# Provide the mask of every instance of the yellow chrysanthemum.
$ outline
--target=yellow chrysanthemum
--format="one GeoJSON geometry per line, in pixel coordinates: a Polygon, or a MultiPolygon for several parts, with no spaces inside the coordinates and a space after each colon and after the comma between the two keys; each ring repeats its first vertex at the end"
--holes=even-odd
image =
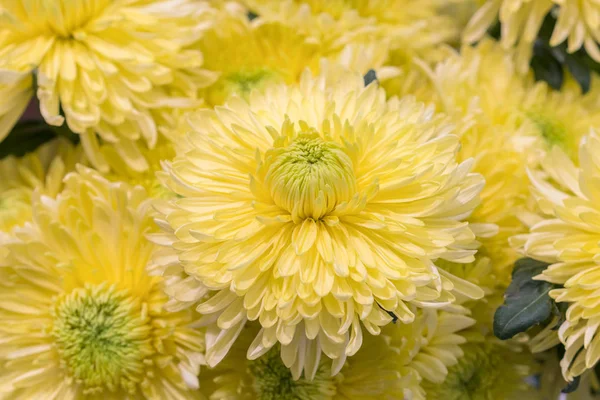
{"type": "Polygon", "coordinates": [[[80,135],[86,153],[94,165],[104,170],[108,168],[99,151],[98,135],[102,142],[114,144],[119,155],[138,171],[147,168],[135,144],[139,141],[152,149],[158,140],[160,126],[169,120],[170,109],[197,106],[197,90],[215,80],[213,74],[201,69],[203,58],[200,52],[186,47],[197,40],[209,23],[210,9],[204,2],[189,0],[72,0],[1,0],[0,5],[0,93],[5,94],[0,109],[0,139],[5,136],[32,96],[35,81],[42,114],[47,122],[53,125],[62,125],[65,120],[71,130],[80,135]]]}
{"type": "Polygon", "coordinates": [[[440,383],[445,379],[448,367],[455,365],[463,354],[459,345],[466,341],[457,333],[474,322],[469,317],[452,312],[431,310],[419,310],[414,322],[410,324],[391,324],[382,329],[381,336],[365,335],[363,347],[353,356],[348,359],[338,375],[331,376],[326,362],[321,361],[312,367],[317,370],[312,380],[295,377],[285,365],[275,348],[256,360],[246,360],[246,349],[257,332],[255,328],[245,328],[239,340],[220,365],[211,370],[203,370],[200,376],[200,385],[205,394],[212,400],[228,398],[232,400],[255,399],[263,400],[272,399],[330,400],[407,399],[425,399],[421,383],[424,378],[440,383]]]}
{"type": "Polygon", "coordinates": [[[497,285],[509,285],[512,267],[518,257],[517,253],[508,245],[508,238],[525,230],[523,224],[518,217],[518,212],[525,207],[528,196],[528,182],[524,166],[525,156],[516,150],[512,142],[514,133],[509,132],[505,129],[482,123],[476,123],[461,136],[461,149],[459,153],[459,160],[474,158],[473,170],[483,176],[487,183],[481,193],[481,203],[469,218],[469,222],[479,227],[481,247],[478,254],[481,257],[490,257],[492,264],[493,270],[497,279],[497,285]],[[496,225],[495,230],[490,224],[496,225]]]}
{"type": "Polygon", "coordinates": [[[54,198],[62,189],[64,176],[70,171],[74,169],[76,163],[83,161],[81,149],[62,139],[56,139],[41,146],[33,152],[21,157],[9,156],[0,160],[0,231],[8,232],[17,226],[21,226],[32,218],[32,198],[34,191],[54,198]]]}
{"type": "Polygon", "coordinates": [[[503,50],[498,43],[490,39],[484,39],[475,46],[463,45],[459,52],[446,53],[446,58],[428,72],[430,78],[433,84],[432,101],[443,111],[454,116],[456,120],[460,120],[467,116],[478,115],[483,121],[492,125],[506,126],[516,118],[515,114],[524,98],[531,81],[530,76],[520,76],[515,73],[514,52],[503,50]]]}
{"type": "Polygon", "coordinates": [[[440,384],[433,384],[426,382],[424,386],[427,400],[494,400],[537,399],[539,395],[533,387],[524,380],[535,371],[535,362],[530,354],[515,352],[499,343],[491,342],[484,343],[472,343],[462,346],[465,355],[459,359],[458,364],[450,368],[448,375],[444,382],[440,384]]]}
{"type": "MultiPolygon", "coordinates": [[[[568,75],[561,91],[552,90],[545,82],[535,82],[532,75],[520,76],[515,73],[515,52],[503,50],[500,45],[490,39],[484,39],[475,47],[463,46],[460,53],[455,53],[439,64],[429,74],[435,88],[434,101],[443,110],[459,120],[475,114],[486,123],[499,126],[508,132],[512,132],[514,148],[528,157],[527,164],[533,165],[556,144],[562,147],[568,154],[576,156],[577,144],[582,135],[586,134],[590,128],[600,124],[600,109],[598,101],[600,90],[600,86],[594,84],[589,92],[584,95],[573,78],[568,75]]],[[[592,74],[593,82],[598,81],[598,75],[592,74]]]]}
{"type": "Polygon", "coordinates": [[[572,53],[583,47],[595,60],[600,61],[600,50],[597,43],[600,39],[600,4],[594,0],[490,0],[483,2],[481,7],[473,16],[464,33],[464,38],[468,43],[472,43],[484,36],[487,30],[498,18],[502,24],[502,43],[505,48],[517,47],[519,71],[523,73],[527,71],[535,40],[545,17],[554,6],[558,6],[555,11],[557,18],[557,22],[550,40],[550,46],[556,46],[568,39],[568,51],[572,53]]]}
{"type": "Polygon", "coordinates": [[[245,20],[240,20],[232,16],[224,23],[207,32],[200,43],[200,50],[207,55],[204,66],[220,74],[219,79],[203,92],[208,103],[212,105],[221,105],[232,94],[247,96],[251,90],[264,88],[266,84],[279,83],[297,83],[304,69],[314,63],[320,45],[310,41],[308,37],[300,34],[291,28],[279,23],[268,23],[255,26],[245,20]]]}
{"type": "Polygon", "coordinates": [[[423,0],[418,2],[403,0],[358,0],[354,1],[336,0],[327,1],[315,0],[244,0],[243,3],[262,20],[282,22],[305,34],[312,36],[320,42],[327,53],[336,53],[346,45],[372,39],[389,42],[393,48],[403,47],[419,53],[424,53],[441,43],[453,41],[458,36],[460,27],[455,18],[444,10],[448,5],[448,1],[432,0],[423,0]]]}
{"type": "Polygon", "coordinates": [[[145,191],[140,187],[130,188],[124,184],[111,183],[85,167],[78,167],[79,174],[71,173],[65,179],[66,187],[56,200],[43,196],[35,198],[33,203],[34,221],[14,230],[14,236],[4,242],[0,266],[1,284],[0,317],[3,322],[0,328],[0,394],[11,399],[170,399],[191,399],[198,395],[189,388],[197,388],[198,365],[202,361],[203,335],[188,327],[193,316],[189,310],[172,313],[163,310],[167,299],[162,290],[163,279],[147,275],[145,270],[155,247],[144,236],[155,229],[148,212],[150,208],[145,191]]]}
{"type": "MultiPolygon", "coordinates": [[[[385,92],[375,84],[364,88],[363,77],[352,74],[341,76],[338,82],[326,85],[324,76],[313,78],[306,73],[299,86],[270,86],[264,93],[252,92],[249,101],[234,96],[226,105],[188,117],[189,133],[173,162],[165,164],[164,182],[181,197],[158,207],[163,216],[157,220],[165,232],[154,240],[175,250],[188,278],[172,288],[176,300],[187,303],[209,296],[197,309],[212,323],[214,338],[207,346],[207,363],[214,367],[226,354],[248,321],[258,320],[262,328],[247,354],[253,360],[280,342],[282,353],[306,353],[306,357],[284,358],[297,376],[322,351],[335,361],[334,371],[340,369],[346,356],[351,356],[360,348],[363,328],[373,335],[392,320],[390,313],[406,324],[415,318],[408,305],[438,307],[454,302],[454,291],[476,298],[483,296],[482,290],[435,267],[437,258],[460,262],[472,262],[477,243],[468,224],[463,221],[477,204],[483,182],[481,176],[469,172],[471,161],[458,164],[455,159],[459,144],[445,119],[410,98],[386,100],[385,92]]],[[[163,265],[169,274],[177,273],[176,260],[165,255],[163,265]]]]}
{"type": "Polygon", "coordinates": [[[581,138],[589,132],[590,128],[600,127],[600,109],[595,102],[600,97],[600,87],[595,84],[587,94],[583,95],[578,84],[570,77],[560,91],[551,90],[547,84],[539,82],[531,87],[524,97],[520,108],[522,120],[532,126],[531,134],[523,139],[533,142],[530,148],[535,150],[542,155],[547,153],[553,146],[558,146],[573,160],[577,161],[578,148],[581,138]]]}
{"type": "Polygon", "coordinates": [[[599,254],[600,228],[597,221],[600,217],[598,182],[600,178],[600,137],[592,131],[581,143],[579,157],[580,168],[577,168],[564,152],[555,147],[543,165],[544,172],[531,172],[530,176],[539,209],[547,216],[531,228],[530,233],[513,238],[513,245],[519,247],[525,255],[552,264],[536,278],[564,286],[550,291],[550,296],[558,302],[568,302],[568,309],[565,320],[558,330],[558,336],[567,349],[561,363],[564,378],[570,381],[592,367],[600,360],[600,337],[598,333],[598,320],[597,305],[599,300],[597,275],[599,254]],[[545,173],[552,181],[544,180],[545,173]]]}
{"type": "MultiPolygon", "coordinates": [[[[478,254],[491,258],[493,269],[501,284],[509,284],[512,265],[517,258],[515,251],[508,246],[508,238],[525,230],[517,215],[518,211],[524,207],[528,196],[528,183],[525,168],[530,156],[527,150],[533,145],[525,145],[527,135],[535,136],[533,126],[519,110],[522,106],[522,99],[528,94],[524,77],[514,76],[511,56],[491,41],[485,40],[475,48],[463,47],[461,54],[451,54],[449,58],[432,69],[424,68],[431,81],[429,96],[440,108],[451,116],[457,123],[462,145],[459,154],[459,160],[474,159],[473,169],[486,178],[486,184],[481,194],[482,201],[468,220],[474,224],[483,245],[478,254]]],[[[426,92],[419,97],[428,97],[426,92]]]]}

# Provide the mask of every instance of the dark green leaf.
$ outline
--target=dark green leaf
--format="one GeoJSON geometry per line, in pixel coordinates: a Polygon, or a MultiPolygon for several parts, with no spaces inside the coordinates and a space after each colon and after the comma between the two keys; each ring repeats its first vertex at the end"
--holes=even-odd
{"type": "Polygon", "coordinates": [[[17,123],[10,133],[0,144],[0,159],[10,155],[20,157],[29,152],[33,151],[42,144],[52,139],[56,136],[55,132],[43,121],[26,121],[17,123]]]}
{"type": "Polygon", "coordinates": [[[581,88],[583,93],[587,93],[590,89],[591,85],[591,71],[586,65],[582,55],[577,53],[571,54],[566,53],[565,56],[565,63],[568,69],[575,79],[579,84],[581,88]]]}
{"type": "Polygon", "coordinates": [[[378,80],[377,79],[376,73],[375,70],[371,69],[364,75],[364,84],[365,88],[367,86],[374,81],[378,80]]]}
{"type": "Polygon", "coordinates": [[[56,136],[60,136],[65,138],[75,144],[79,143],[80,139],[80,136],[74,133],[70,130],[65,122],[63,125],[59,126],[49,126],[51,130],[55,133],[56,136]]]}
{"type": "Polygon", "coordinates": [[[247,17],[249,21],[251,21],[257,18],[258,18],[259,15],[250,10],[247,13],[247,17]]]}
{"type": "Polygon", "coordinates": [[[488,29],[488,34],[493,38],[497,40],[500,40],[501,36],[501,25],[499,21],[497,21],[494,25],[493,24],[489,30],[488,29]]]}
{"type": "Polygon", "coordinates": [[[546,82],[554,89],[559,90],[562,86],[564,79],[563,69],[561,63],[554,58],[554,54],[549,46],[541,40],[537,39],[534,45],[534,53],[531,62],[531,66],[534,72],[535,78],[537,80],[541,80],[546,82]]]}
{"type": "Polygon", "coordinates": [[[504,304],[496,310],[493,327],[495,336],[503,340],[511,338],[518,333],[524,332],[531,327],[547,320],[552,316],[553,306],[553,301],[547,293],[554,287],[551,283],[531,279],[542,272],[548,264],[528,258],[517,260],[512,276],[512,280],[506,291],[504,304]]]}
{"type": "Polygon", "coordinates": [[[565,302],[560,302],[562,303],[553,303],[553,314],[559,318],[555,325],[552,328],[552,330],[558,330],[562,324],[562,323],[566,321],[566,312],[568,308],[569,304],[565,302]]]}
{"type": "Polygon", "coordinates": [[[561,393],[571,393],[575,391],[578,387],[580,382],[580,376],[577,376],[570,382],[561,390],[561,393]]]}

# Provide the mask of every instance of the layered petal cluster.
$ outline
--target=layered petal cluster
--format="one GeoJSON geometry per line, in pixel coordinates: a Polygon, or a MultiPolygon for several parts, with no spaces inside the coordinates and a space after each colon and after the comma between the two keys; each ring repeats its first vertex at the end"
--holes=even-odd
{"type": "Polygon", "coordinates": [[[380,45],[387,41],[394,48],[403,48],[419,54],[425,54],[440,44],[454,41],[458,38],[461,26],[453,11],[445,9],[458,2],[453,1],[427,0],[416,2],[408,0],[368,0],[346,1],[294,0],[244,0],[250,11],[266,21],[278,21],[287,24],[297,30],[313,37],[321,43],[325,52],[332,53],[338,52],[349,44],[371,40],[378,40],[380,45]]]}
{"type": "Polygon", "coordinates": [[[479,400],[492,400],[535,399],[541,398],[539,392],[526,382],[526,378],[536,372],[536,366],[533,358],[525,353],[514,352],[502,344],[491,341],[484,343],[470,343],[463,346],[464,356],[459,359],[458,363],[449,369],[448,375],[444,382],[439,384],[433,384],[426,382],[424,386],[427,399],[436,400],[460,400],[464,399],[479,400]]]}
{"type": "Polygon", "coordinates": [[[473,170],[485,177],[486,184],[481,193],[482,202],[469,218],[483,243],[478,255],[488,258],[500,284],[508,285],[513,264],[517,257],[516,253],[508,244],[509,237],[525,230],[517,214],[525,206],[529,191],[525,167],[530,157],[529,149],[533,147],[529,138],[538,136],[532,123],[526,121],[517,108],[522,107],[522,99],[528,94],[526,79],[514,74],[513,61],[511,55],[489,40],[484,40],[476,47],[463,47],[460,54],[452,54],[449,58],[432,69],[425,69],[431,81],[430,98],[456,121],[462,145],[459,154],[459,160],[474,159],[473,170]]]}
{"type": "Polygon", "coordinates": [[[595,61],[600,61],[600,50],[597,45],[600,40],[600,4],[594,0],[486,0],[473,16],[464,33],[464,39],[469,43],[475,42],[482,38],[490,26],[498,19],[502,24],[502,32],[501,41],[504,48],[517,47],[518,69],[521,73],[526,73],[529,67],[529,60],[533,51],[533,45],[546,15],[553,10],[557,17],[557,22],[550,39],[550,46],[556,46],[566,41],[568,50],[571,54],[583,47],[595,61]]]}
{"type": "Polygon", "coordinates": [[[162,169],[161,162],[164,160],[171,160],[175,155],[175,150],[173,141],[177,138],[160,138],[154,148],[150,149],[144,146],[139,146],[140,153],[148,165],[147,170],[139,171],[131,167],[118,153],[113,145],[102,145],[100,149],[110,168],[105,177],[114,182],[124,182],[132,186],[139,185],[145,188],[150,197],[159,199],[172,195],[164,187],[156,176],[156,172],[162,169]]]}
{"type": "Polygon", "coordinates": [[[166,129],[173,108],[185,108],[199,105],[198,90],[214,81],[214,74],[202,69],[203,58],[201,52],[189,48],[210,24],[211,9],[206,3],[193,0],[76,0],[47,1],[43,0],[1,0],[0,5],[0,91],[3,95],[0,110],[0,139],[4,137],[23,111],[32,95],[37,94],[42,115],[49,124],[61,125],[65,122],[72,131],[79,134],[86,153],[95,166],[106,171],[108,167],[99,150],[99,143],[111,143],[122,158],[138,171],[148,168],[136,145],[139,141],[149,148],[154,147],[162,130],[166,129]]]}
{"type": "Polygon", "coordinates": [[[584,96],[570,77],[561,91],[554,91],[544,82],[535,82],[531,76],[522,76],[515,73],[516,68],[514,52],[504,50],[498,43],[486,38],[475,47],[465,46],[457,53],[427,71],[432,84],[431,95],[437,105],[455,120],[459,128],[462,146],[459,158],[474,158],[474,170],[485,177],[486,185],[481,194],[482,202],[470,218],[470,222],[478,224],[497,224],[498,234],[490,236],[491,231],[486,228],[480,233],[483,245],[480,253],[491,258],[496,275],[507,284],[510,278],[511,266],[518,255],[507,244],[509,237],[524,231],[527,211],[529,207],[529,185],[526,173],[526,167],[538,168],[540,162],[554,146],[559,146],[576,160],[576,143],[590,128],[600,124],[600,109],[597,103],[599,88],[595,87],[584,96]]]}
{"type": "Polygon", "coordinates": [[[583,95],[578,85],[571,77],[559,92],[554,90],[544,83],[537,83],[529,89],[523,99],[521,107],[521,119],[532,126],[531,132],[523,140],[530,140],[529,148],[536,154],[544,155],[555,146],[559,147],[573,160],[577,163],[579,143],[582,137],[589,133],[590,128],[600,127],[600,108],[598,102],[600,98],[600,87],[596,83],[589,92],[583,95]]]}
{"type": "Polygon", "coordinates": [[[41,194],[54,198],[63,189],[63,179],[68,172],[72,171],[77,163],[84,161],[81,147],[73,145],[64,139],[55,139],[39,147],[33,152],[27,154],[22,157],[8,156],[0,160],[0,232],[8,232],[17,226],[21,226],[32,219],[32,200],[34,193],[41,194]]]}
{"type": "Polygon", "coordinates": [[[144,235],[156,229],[148,213],[149,201],[142,187],[131,188],[122,183],[111,183],[92,170],[78,166],[78,173],[70,173],[65,180],[66,189],[55,199],[47,196],[36,196],[33,202],[33,221],[15,229],[13,235],[3,245],[0,261],[1,290],[0,313],[0,397],[14,399],[182,399],[196,398],[198,394],[189,390],[198,388],[197,377],[202,360],[203,338],[200,332],[189,328],[194,314],[188,310],[170,314],[163,309],[168,299],[162,289],[164,279],[147,275],[146,268],[155,247],[144,235]]]}
{"type": "Polygon", "coordinates": [[[338,372],[347,356],[355,354],[362,345],[363,329],[374,336],[395,317],[405,324],[414,320],[413,306],[438,308],[454,302],[456,292],[475,299],[484,295],[478,287],[435,267],[438,259],[471,263],[478,244],[468,223],[464,221],[478,204],[483,181],[481,176],[470,172],[472,161],[457,163],[458,140],[443,117],[410,98],[386,100],[385,92],[372,83],[366,89],[361,75],[349,74],[328,85],[323,75],[314,79],[307,72],[299,86],[270,86],[264,93],[252,92],[248,101],[236,96],[223,106],[201,111],[188,117],[188,134],[173,162],[165,163],[164,183],[181,197],[157,206],[162,216],[156,220],[165,233],[153,239],[166,247],[157,261],[154,272],[178,276],[181,265],[187,277],[168,290],[181,307],[203,299],[197,309],[210,325],[207,336],[207,361],[212,367],[222,360],[248,321],[257,321],[262,328],[248,350],[248,357],[255,360],[279,342],[283,360],[296,377],[307,367],[310,380],[322,352],[334,361],[333,372],[338,372]]]}
{"type": "Polygon", "coordinates": [[[600,215],[598,184],[600,177],[600,137],[593,131],[582,139],[579,155],[579,169],[564,152],[556,148],[543,163],[544,171],[529,173],[538,207],[544,214],[540,221],[531,228],[529,233],[514,237],[511,242],[527,256],[552,264],[537,278],[563,286],[550,291],[550,296],[557,302],[567,302],[566,320],[558,328],[558,336],[567,349],[561,363],[563,375],[568,382],[593,367],[600,359],[600,337],[598,333],[599,316],[598,311],[598,269],[600,230],[597,222],[600,215]]]}
{"type": "Polygon", "coordinates": [[[443,382],[450,368],[455,365],[463,354],[460,345],[466,340],[458,333],[475,322],[458,309],[452,311],[418,310],[414,322],[410,324],[391,324],[382,329],[382,333],[377,336],[366,336],[362,348],[348,360],[338,375],[331,376],[327,363],[321,361],[316,367],[315,377],[311,380],[305,378],[295,379],[290,371],[283,363],[275,348],[255,360],[245,360],[247,347],[253,339],[256,329],[246,329],[223,361],[215,369],[203,370],[200,376],[200,385],[211,400],[222,399],[291,399],[312,400],[397,399],[425,399],[422,382],[443,382]]]}
{"type": "Polygon", "coordinates": [[[207,32],[199,43],[200,50],[206,55],[205,67],[220,74],[218,80],[203,91],[203,95],[209,105],[221,105],[233,94],[247,97],[252,90],[264,88],[267,84],[280,83],[294,84],[298,82],[306,66],[316,66],[320,48],[316,41],[290,27],[278,22],[251,24],[245,16],[242,20],[233,9],[228,16],[226,12],[220,23],[207,32]]]}

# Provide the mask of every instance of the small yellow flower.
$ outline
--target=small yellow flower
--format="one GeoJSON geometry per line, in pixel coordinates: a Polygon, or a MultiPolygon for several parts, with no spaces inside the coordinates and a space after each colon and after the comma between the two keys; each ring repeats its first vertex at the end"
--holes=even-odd
{"type": "Polygon", "coordinates": [[[189,310],[170,313],[164,310],[168,299],[162,290],[165,280],[149,276],[145,270],[156,247],[145,239],[145,235],[156,228],[149,214],[150,204],[142,187],[131,188],[121,183],[111,183],[92,170],[80,166],[77,173],[70,173],[65,180],[65,189],[56,199],[37,195],[33,202],[34,221],[17,229],[3,244],[0,268],[2,298],[0,304],[0,395],[12,399],[72,400],[86,398],[135,399],[189,399],[197,397],[197,377],[203,349],[203,334],[188,327],[194,316],[189,310]]]}
{"type": "Polygon", "coordinates": [[[56,197],[63,187],[63,179],[66,174],[74,169],[76,163],[83,162],[82,150],[63,139],[56,139],[41,146],[33,152],[21,157],[10,156],[0,159],[0,231],[8,232],[17,226],[21,226],[32,218],[32,197],[35,192],[51,197],[56,197]]]}
{"type": "MultiPolygon", "coordinates": [[[[434,261],[441,259],[470,263],[478,243],[465,220],[476,206],[483,182],[481,176],[469,172],[471,162],[456,163],[458,140],[443,117],[410,98],[386,100],[385,92],[374,83],[365,88],[361,75],[347,74],[334,83],[305,74],[298,86],[270,86],[263,92],[252,92],[248,101],[235,96],[222,107],[201,111],[188,118],[187,136],[172,163],[166,163],[162,178],[179,197],[157,207],[162,215],[156,222],[165,230],[153,240],[174,250],[187,277],[171,288],[176,300],[188,305],[208,295],[197,310],[215,323],[208,331],[214,338],[207,343],[207,363],[213,367],[224,357],[248,321],[258,321],[263,328],[248,350],[248,358],[255,359],[280,342],[281,352],[307,355],[283,359],[297,376],[323,351],[340,369],[346,356],[354,355],[361,345],[363,329],[374,335],[395,316],[404,324],[415,319],[409,306],[438,307],[452,303],[457,291],[476,299],[483,295],[480,289],[437,268],[434,261]]],[[[179,276],[174,259],[166,256],[155,271],[179,276]]]]}
{"type": "Polygon", "coordinates": [[[156,145],[161,127],[168,121],[173,108],[197,107],[198,89],[214,81],[214,74],[201,69],[203,58],[200,52],[189,48],[207,27],[212,12],[206,3],[192,0],[88,0],[55,0],[0,0],[0,94],[4,94],[0,108],[0,139],[4,138],[32,96],[35,82],[42,115],[49,124],[61,125],[65,122],[72,131],[80,135],[83,147],[90,160],[96,167],[106,171],[108,167],[99,150],[99,143],[111,143],[122,158],[138,171],[148,168],[135,145],[138,141],[151,149],[156,145]]]}
{"type": "Polygon", "coordinates": [[[566,320],[559,326],[558,337],[567,349],[561,363],[563,376],[570,381],[596,365],[600,357],[600,337],[598,333],[598,282],[597,275],[599,254],[600,230],[597,222],[600,217],[598,182],[600,178],[600,137],[593,131],[581,141],[579,153],[579,169],[560,148],[555,147],[543,164],[543,171],[531,171],[530,176],[537,205],[543,214],[541,221],[532,227],[528,234],[518,235],[512,239],[512,244],[520,249],[525,255],[552,264],[536,278],[564,286],[550,291],[550,295],[556,302],[568,302],[566,320]]]}
{"type": "Polygon", "coordinates": [[[533,50],[533,45],[545,17],[554,6],[558,6],[555,11],[557,22],[550,40],[550,46],[556,46],[567,40],[568,44],[568,50],[571,54],[583,47],[596,61],[600,61],[600,50],[597,43],[600,39],[600,4],[594,0],[486,0],[473,16],[463,35],[465,41],[469,43],[476,42],[484,36],[487,30],[498,18],[502,24],[502,34],[501,41],[504,48],[517,47],[518,70],[522,73],[526,73],[533,50]]]}
{"type": "Polygon", "coordinates": [[[422,381],[443,382],[449,367],[455,365],[463,354],[460,345],[466,341],[459,333],[475,321],[461,313],[433,310],[416,311],[415,321],[410,324],[391,324],[382,329],[381,336],[365,336],[363,347],[353,356],[348,359],[338,375],[331,376],[327,362],[322,360],[312,367],[316,369],[315,377],[311,380],[301,377],[295,377],[285,365],[275,348],[256,360],[246,360],[246,349],[257,332],[257,328],[246,328],[223,362],[213,369],[203,370],[200,376],[200,385],[210,400],[227,398],[232,400],[268,399],[335,400],[378,399],[403,400],[408,398],[417,400],[425,399],[422,381]]]}

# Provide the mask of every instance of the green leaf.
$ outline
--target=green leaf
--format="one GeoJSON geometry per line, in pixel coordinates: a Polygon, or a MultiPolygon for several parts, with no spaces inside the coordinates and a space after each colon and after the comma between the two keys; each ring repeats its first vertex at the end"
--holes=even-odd
{"type": "Polygon", "coordinates": [[[512,276],[512,280],[506,291],[504,304],[495,311],[493,327],[494,333],[499,339],[505,340],[511,338],[518,333],[524,332],[531,327],[547,320],[552,316],[554,303],[547,293],[555,287],[549,282],[533,280],[532,278],[542,272],[549,264],[527,258],[516,261],[512,276]]]}
{"type": "Polygon", "coordinates": [[[555,57],[551,48],[541,40],[537,39],[534,45],[534,53],[531,62],[531,66],[534,72],[535,78],[537,80],[542,80],[547,82],[553,89],[558,90],[561,88],[564,80],[563,68],[560,62],[555,57]]]}
{"type": "Polygon", "coordinates": [[[365,88],[367,86],[374,81],[378,80],[377,79],[376,73],[375,70],[371,69],[364,75],[363,80],[364,78],[364,84],[365,88]]]}
{"type": "Polygon", "coordinates": [[[9,134],[0,144],[0,159],[10,155],[20,157],[34,150],[42,144],[52,139],[56,136],[54,130],[43,121],[24,121],[16,124],[9,134]]]}
{"type": "Polygon", "coordinates": [[[254,12],[250,10],[247,13],[247,17],[249,21],[253,21],[254,19],[258,18],[259,15],[254,12]]]}
{"type": "Polygon", "coordinates": [[[565,64],[570,72],[574,78],[579,84],[581,88],[583,93],[587,93],[590,89],[591,85],[591,73],[590,69],[586,65],[584,57],[578,53],[570,54],[566,53],[565,56],[565,64]]]}
{"type": "Polygon", "coordinates": [[[574,392],[578,388],[580,381],[581,376],[576,376],[573,380],[566,385],[561,391],[561,393],[570,393],[574,392]]]}

